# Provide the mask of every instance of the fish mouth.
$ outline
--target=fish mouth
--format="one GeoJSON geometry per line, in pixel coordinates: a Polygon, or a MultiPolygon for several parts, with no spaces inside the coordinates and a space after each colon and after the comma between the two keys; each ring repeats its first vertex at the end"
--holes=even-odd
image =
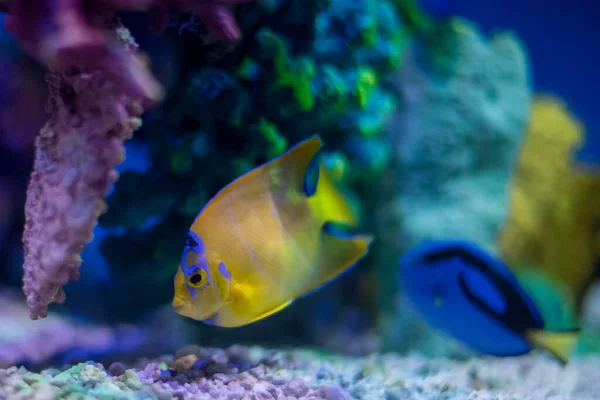
{"type": "Polygon", "coordinates": [[[174,310],[178,311],[182,310],[185,306],[186,305],[185,301],[178,297],[174,297],[173,301],[172,302],[172,306],[176,309],[174,310]]]}

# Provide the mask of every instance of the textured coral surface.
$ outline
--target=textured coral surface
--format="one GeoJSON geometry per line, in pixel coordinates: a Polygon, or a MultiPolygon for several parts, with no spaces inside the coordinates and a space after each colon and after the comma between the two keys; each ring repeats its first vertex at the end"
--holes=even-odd
{"type": "MultiPolygon", "coordinates": [[[[51,117],[36,140],[36,157],[28,191],[26,206],[26,222],[23,238],[25,255],[24,266],[24,290],[32,318],[46,317],[47,305],[52,302],[64,302],[65,294],[62,288],[69,279],[78,279],[81,260],[80,254],[86,243],[92,239],[92,230],[100,214],[105,211],[106,205],[103,199],[109,187],[109,183],[118,177],[114,169],[115,165],[122,162],[125,156],[123,144],[141,124],[142,107],[138,100],[130,97],[101,71],[70,70],[51,72],[48,78],[50,90],[49,108],[51,117]]],[[[116,36],[121,35],[121,45],[126,51],[134,55],[136,46],[125,28],[112,16],[98,16],[95,21],[97,25],[116,36]]]]}
{"type": "Polygon", "coordinates": [[[600,358],[577,359],[564,368],[545,356],[539,355],[503,359],[483,358],[460,361],[445,359],[429,359],[418,356],[377,355],[361,358],[348,358],[324,355],[309,351],[296,350],[289,352],[268,351],[264,349],[235,346],[225,350],[189,346],[173,356],[165,356],[149,362],[145,360],[129,365],[114,363],[107,367],[93,362],[83,363],[61,369],[50,369],[37,373],[16,367],[0,370],[0,398],[23,399],[83,398],[88,399],[220,399],[224,400],[263,399],[297,399],[424,400],[428,399],[513,400],[587,400],[595,398],[600,389],[600,358]]]}
{"type": "Polygon", "coordinates": [[[598,220],[600,216],[600,204],[597,199],[600,194],[600,177],[596,174],[588,173],[575,169],[573,161],[574,152],[584,139],[583,127],[560,99],[544,96],[537,98],[533,104],[530,123],[521,152],[512,190],[509,215],[500,237],[499,242],[504,258],[515,266],[522,264],[541,269],[558,282],[564,283],[573,296],[580,297],[584,288],[588,285],[599,255],[598,238],[598,220]]]}
{"type": "Polygon", "coordinates": [[[406,249],[426,239],[451,237],[472,240],[490,251],[496,251],[496,233],[504,221],[509,198],[510,182],[520,143],[526,125],[530,103],[529,72],[527,68],[527,59],[522,43],[511,33],[499,33],[488,40],[466,21],[455,20],[425,46],[416,48],[406,59],[404,65],[397,73],[398,93],[404,102],[391,126],[398,167],[399,194],[396,205],[396,210],[401,226],[400,237],[395,239],[406,249]]]}

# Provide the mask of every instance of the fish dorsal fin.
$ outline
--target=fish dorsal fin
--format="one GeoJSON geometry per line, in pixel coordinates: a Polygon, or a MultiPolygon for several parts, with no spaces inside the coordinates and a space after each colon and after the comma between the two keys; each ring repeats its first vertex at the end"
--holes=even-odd
{"type": "Polygon", "coordinates": [[[280,156],[260,166],[241,176],[223,189],[223,193],[236,189],[236,187],[256,178],[262,178],[267,175],[268,189],[288,187],[293,184],[295,190],[303,190],[305,175],[309,165],[322,145],[322,141],[318,135],[315,135],[299,143],[298,143],[280,156]]]}
{"type": "Polygon", "coordinates": [[[433,240],[423,243],[421,252],[426,252],[425,261],[431,262],[450,257],[458,257],[472,264],[485,265],[485,269],[490,269],[499,274],[514,284],[518,284],[516,277],[508,267],[500,260],[489,254],[474,243],[464,240],[433,240]]]}
{"type": "Polygon", "coordinates": [[[313,170],[316,163],[316,170],[318,174],[318,161],[315,156],[323,145],[322,141],[318,135],[313,136],[297,144],[282,155],[265,165],[265,172],[268,176],[269,186],[277,188],[284,187],[290,188],[298,192],[306,192],[306,183],[307,173],[311,165],[313,170]]]}
{"type": "Polygon", "coordinates": [[[195,222],[212,204],[228,195],[233,194],[238,198],[246,197],[271,191],[279,191],[292,188],[294,193],[304,193],[305,176],[310,163],[322,146],[323,142],[317,134],[297,144],[278,157],[266,163],[261,165],[242,175],[221,189],[204,207],[199,213],[195,222]]]}
{"type": "Polygon", "coordinates": [[[564,365],[567,363],[577,343],[579,335],[579,328],[574,328],[574,329],[562,331],[545,331],[541,330],[528,332],[527,337],[532,343],[549,352],[559,361],[564,365]]]}
{"type": "Polygon", "coordinates": [[[316,193],[320,180],[320,175],[323,171],[323,167],[321,163],[317,157],[313,157],[309,163],[306,170],[303,181],[303,190],[306,196],[310,197],[316,193]]]}

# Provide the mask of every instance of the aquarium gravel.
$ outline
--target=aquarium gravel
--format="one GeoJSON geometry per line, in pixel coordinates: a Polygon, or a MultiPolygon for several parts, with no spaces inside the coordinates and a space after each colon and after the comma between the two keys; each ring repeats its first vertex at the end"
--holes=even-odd
{"type": "Polygon", "coordinates": [[[189,346],[172,355],[153,360],[140,360],[130,365],[115,363],[106,366],[92,362],[82,363],[57,369],[48,369],[38,373],[15,367],[0,370],[0,399],[20,400],[29,399],[200,399],[261,399],[310,399],[415,400],[426,399],[517,400],[554,399],[588,400],[596,398],[600,390],[600,359],[593,357],[576,359],[564,368],[544,354],[533,354],[518,358],[476,358],[465,361],[445,359],[430,359],[414,355],[403,356],[391,354],[352,358],[324,354],[309,350],[276,351],[257,347],[249,348],[237,345],[226,350],[189,346]]]}

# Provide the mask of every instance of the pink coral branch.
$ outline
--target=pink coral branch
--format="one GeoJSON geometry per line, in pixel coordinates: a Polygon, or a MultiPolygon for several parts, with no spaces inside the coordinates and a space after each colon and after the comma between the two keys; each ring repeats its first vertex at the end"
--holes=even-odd
{"type": "MultiPolygon", "coordinates": [[[[125,51],[118,43],[118,35],[111,35],[87,23],[91,16],[84,13],[82,0],[18,0],[10,3],[10,12],[6,18],[6,28],[14,33],[25,50],[49,67],[56,70],[77,66],[83,68],[93,68],[101,70],[125,88],[132,96],[139,97],[149,105],[162,99],[162,87],[154,78],[146,62],[140,55],[125,51]]],[[[101,9],[91,10],[92,15],[98,13],[101,9]]],[[[129,34],[127,30],[122,29],[120,34],[129,34]]]]}
{"type": "MultiPolygon", "coordinates": [[[[47,305],[52,302],[62,302],[66,299],[62,287],[71,279],[77,279],[79,275],[78,268],[82,261],[79,255],[88,241],[92,240],[92,231],[99,215],[107,209],[103,199],[109,187],[109,182],[118,179],[114,166],[124,160],[123,144],[141,124],[140,117],[143,110],[138,98],[133,97],[101,71],[88,72],[84,70],[64,72],[59,70],[50,72],[48,79],[50,89],[49,108],[51,117],[36,140],[36,157],[27,195],[26,210],[26,222],[23,240],[25,248],[24,277],[24,290],[32,319],[47,316],[47,305]]],[[[134,42],[119,33],[123,28],[114,16],[96,17],[99,27],[116,37],[120,37],[121,51],[134,55],[136,47],[134,42]]]]}

